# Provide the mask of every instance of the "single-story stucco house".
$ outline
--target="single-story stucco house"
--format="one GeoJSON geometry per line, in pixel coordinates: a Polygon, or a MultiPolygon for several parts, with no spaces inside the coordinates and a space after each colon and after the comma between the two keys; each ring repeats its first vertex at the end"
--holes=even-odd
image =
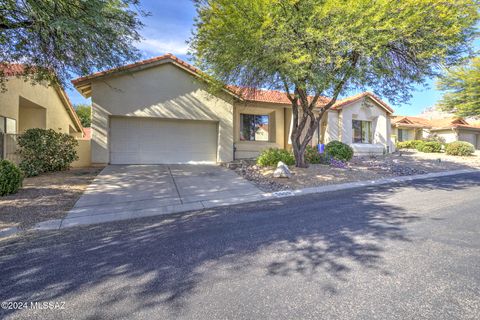
{"type": "Polygon", "coordinates": [[[65,91],[59,86],[51,86],[38,83],[34,84],[30,81],[18,76],[23,73],[24,67],[22,64],[6,64],[1,66],[3,73],[7,78],[5,90],[0,93],[0,158],[6,158],[15,157],[14,153],[16,149],[15,136],[24,132],[28,129],[35,128],[50,129],[71,135],[78,139],[83,137],[83,128],[79,119],[65,91]]]}
{"type": "MultiPolygon", "coordinates": [[[[222,162],[255,157],[264,149],[272,147],[290,149],[291,102],[283,92],[271,90],[257,90],[228,87],[218,91],[210,91],[203,72],[169,53],[162,56],[82,77],[71,81],[83,97],[92,97],[92,163],[105,164],[208,163],[222,162]]],[[[353,146],[357,153],[382,153],[392,151],[390,115],[394,112],[387,104],[371,93],[364,93],[339,101],[327,114],[312,142],[315,146],[323,135],[323,141],[340,140],[353,146]]]]}
{"type": "Polygon", "coordinates": [[[444,140],[448,143],[456,141],[465,141],[470,143],[475,146],[476,149],[480,149],[480,126],[472,125],[463,118],[459,117],[450,117],[443,119],[426,119],[421,117],[401,116],[393,116],[391,121],[392,125],[392,134],[396,136],[397,141],[419,140],[425,138],[430,135],[435,135],[444,140]]]}

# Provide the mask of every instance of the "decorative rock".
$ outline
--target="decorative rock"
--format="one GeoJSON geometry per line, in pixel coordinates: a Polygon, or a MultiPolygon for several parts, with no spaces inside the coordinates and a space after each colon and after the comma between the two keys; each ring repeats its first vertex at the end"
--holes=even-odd
{"type": "Polygon", "coordinates": [[[276,178],[290,178],[292,174],[291,173],[287,165],[280,161],[277,166],[277,169],[274,171],[273,176],[276,178]]]}

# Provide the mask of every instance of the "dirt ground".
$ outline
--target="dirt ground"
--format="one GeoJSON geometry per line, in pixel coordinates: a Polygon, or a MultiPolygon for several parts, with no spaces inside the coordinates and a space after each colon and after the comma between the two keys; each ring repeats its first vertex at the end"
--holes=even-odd
{"type": "Polygon", "coordinates": [[[324,185],[335,184],[358,181],[373,180],[390,177],[420,174],[435,172],[465,169],[480,168],[480,151],[470,157],[457,157],[451,156],[441,153],[422,153],[412,150],[393,153],[389,155],[373,157],[356,157],[349,162],[348,166],[344,169],[331,167],[328,165],[311,165],[307,168],[297,168],[290,165],[290,169],[293,174],[291,178],[274,178],[273,173],[275,169],[270,167],[262,168],[252,165],[238,169],[237,173],[256,184],[259,188],[266,191],[291,190],[324,185]]]}
{"type": "Polygon", "coordinates": [[[16,194],[0,197],[0,229],[15,226],[24,229],[34,226],[37,222],[53,219],[63,218],[66,214],[73,206],[89,184],[102,169],[97,167],[95,168],[77,168],[67,171],[44,174],[36,177],[25,178],[23,184],[23,188],[16,194]]]}

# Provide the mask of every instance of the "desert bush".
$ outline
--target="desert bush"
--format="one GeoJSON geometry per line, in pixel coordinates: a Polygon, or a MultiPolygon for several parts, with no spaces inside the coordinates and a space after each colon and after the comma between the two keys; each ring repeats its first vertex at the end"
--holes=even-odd
{"type": "Polygon", "coordinates": [[[318,152],[317,148],[308,145],[305,152],[305,159],[307,163],[313,164],[317,164],[321,163],[321,156],[318,152]]]}
{"type": "Polygon", "coordinates": [[[399,142],[398,141],[396,145],[397,149],[417,149],[419,145],[423,144],[425,142],[421,140],[409,140],[407,141],[399,142]]]}
{"type": "Polygon", "coordinates": [[[0,160],[0,196],[4,196],[10,194],[16,193],[22,185],[23,179],[23,175],[20,169],[13,163],[7,160],[0,160]]]}
{"type": "Polygon", "coordinates": [[[270,148],[263,151],[257,159],[257,164],[260,166],[276,166],[280,160],[287,165],[291,165],[295,164],[295,159],[292,153],[288,151],[283,149],[274,148],[270,148]]]}
{"type": "Polygon", "coordinates": [[[475,151],[475,147],[470,143],[462,141],[458,141],[447,144],[445,150],[447,155],[462,156],[468,156],[472,155],[475,151]]]}
{"type": "Polygon", "coordinates": [[[445,144],[445,138],[444,138],[440,136],[439,137],[437,133],[431,133],[423,140],[428,141],[434,141],[442,143],[440,144],[445,144]]]}
{"type": "Polygon", "coordinates": [[[442,149],[442,143],[441,143],[437,141],[426,141],[417,146],[417,150],[421,152],[428,153],[440,153],[442,149]]]}
{"type": "Polygon", "coordinates": [[[20,148],[19,153],[21,157],[20,168],[27,176],[35,176],[45,172],[60,171],[68,169],[73,161],[77,160],[78,156],[76,152],[76,147],[79,143],[70,135],[56,132],[51,129],[35,129],[28,129],[24,134],[19,137],[18,142],[20,148]]]}
{"type": "Polygon", "coordinates": [[[334,140],[328,143],[325,148],[325,153],[326,151],[327,155],[332,157],[335,159],[344,161],[348,161],[352,159],[354,152],[352,148],[348,145],[339,141],[334,140]]]}

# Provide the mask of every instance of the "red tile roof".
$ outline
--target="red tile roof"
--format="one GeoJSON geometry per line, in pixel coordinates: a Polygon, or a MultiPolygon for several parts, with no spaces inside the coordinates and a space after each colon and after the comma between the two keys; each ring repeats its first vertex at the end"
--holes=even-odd
{"type": "MultiPolygon", "coordinates": [[[[288,98],[286,93],[281,91],[275,90],[268,90],[252,88],[229,85],[227,88],[235,93],[247,101],[261,102],[291,105],[291,102],[288,98]]],[[[325,97],[319,97],[318,102],[320,104],[325,104],[329,102],[329,98],[325,97]]],[[[311,99],[313,97],[308,97],[311,99]]]]}
{"type": "Polygon", "coordinates": [[[471,125],[464,119],[460,117],[450,117],[452,118],[440,119],[430,120],[431,125],[433,130],[449,129],[454,128],[476,129],[480,130],[480,126],[472,125],[471,125]]]}
{"type": "Polygon", "coordinates": [[[83,139],[90,140],[92,137],[92,131],[90,127],[85,128],[84,126],[83,130],[84,136],[83,134],[83,139]]]}
{"type": "Polygon", "coordinates": [[[72,84],[76,85],[83,82],[101,77],[115,73],[125,71],[130,69],[152,64],[164,61],[169,60],[173,61],[182,66],[193,73],[204,76],[205,75],[201,70],[182,60],[170,53],[160,56],[140,61],[111,69],[99,72],[72,80],[72,84]]]}
{"type": "MultiPolygon", "coordinates": [[[[201,70],[180,59],[169,52],[168,54],[137,62],[109,70],[99,72],[72,80],[72,82],[77,88],[82,85],[85,85],[90,80],[135,68],[148,65],[154,65],[159,62],[168,61],[174,62],[194,74],[204,77],[207,76],[201,70]]],[[[266,90],[254,88],[249,88],[230,85],[225,88],[225,89],[236,96],[244,100],[249,101],[272,103],[290,105],[291,103],[285,92],[274,90],[266,90]]],[[[338,110],[347,105],[368,96],[377,102],[389,112],[393,114],[393,109],[371,92],[364,92],[357,95],[338,101],[332,108],[338,110]]],[[[330,98],[326,97],[320,97],[318,101],[319,106],[324,105],[330,101],[330,98]]]]}
{"type": "Polygon", "coordinates": [[[430,128],[431,124],[429,120],[423,118],[417,117],[408,116],[404,116],[396,115],[398,116],[393,116],[391,120],[391,124],[397,126],[402,126],[416,128],[430,128]]]}
{"type": "Polygon", "coordinates": [[[10,64],[6,63],[1,63],[0,65],[0,69],[6,77],[15,76],[20,75],[24,73],[25,67],[23,64],[14,63],[10,64]]]}
{"type": "Polygon", "coordinates": [[[338,110],[345,106],[357,101],[366,97],[368,97],[372,99],[378,103],[388,111],[388,112],[393,113],[394,111],[387,103],[383,101],[377,96],[371,92],[366,92],[360,93],[356,95],[337,101],[331,109],[338,110]]]}
{"type": "Polygon", "coordinates": [[[396,115],[398,116],[393,116],[391,121],[392,125],[399,127],[425,128],[433,130],[439,130],[456,128],[475,129],[480,130],[480,126],[476,125],[471,125],[464,119],[460,117],[453,117],[441,119],[436,119],[430,120],[425,118],[409,116],[404,116],[396,115]]]}

